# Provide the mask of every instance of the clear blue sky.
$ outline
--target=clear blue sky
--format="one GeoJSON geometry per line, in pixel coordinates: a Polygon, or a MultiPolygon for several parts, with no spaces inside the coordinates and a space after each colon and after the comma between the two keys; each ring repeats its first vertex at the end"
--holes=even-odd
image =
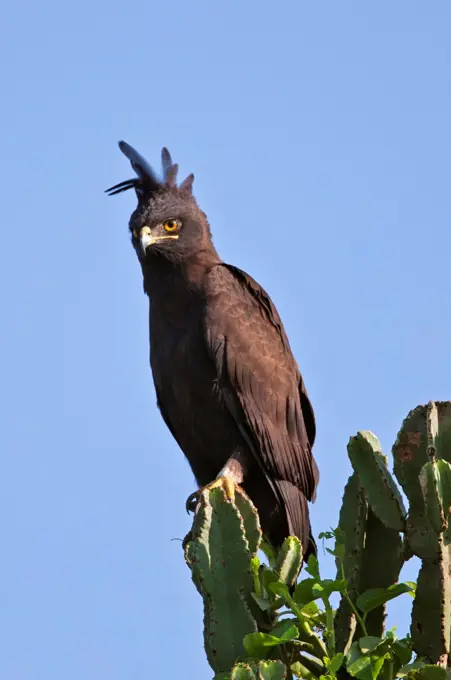
{"type": "Polygon", "coordinates": [[[130,176],[129,165],[116,146],[119,139],[128,140],[159,168],[160,147],[167,144],[183,173],[196,172],[195,193],[211,221],[215,242],[224,259],[249,271],[270,293],[282,316],[316,410],[318,425],[316,452],[322,478],[312,516],[316,534],[336,523],[343,487],[350,471],[346,453],[347,438],[360,427],[375,430],[388,453],[407,410],[432,398],[451,399],[450,253],[451,249],[451,5],[446,0],[381,2],[181,2],[33,2],[6,5],[2,17],[1,195],[3,234],[1,263],[2,326],[0,640],[0,677],[9,680],[145,680],[162,677],[211,678],[203,653],[201,604],[184,563],[179,541],[191,525],[183,504],[194,487],[191,472],[158,414],[148,362],[147,303],[126,227],[135,196],[105,197],[103,189],[130,176]]]}

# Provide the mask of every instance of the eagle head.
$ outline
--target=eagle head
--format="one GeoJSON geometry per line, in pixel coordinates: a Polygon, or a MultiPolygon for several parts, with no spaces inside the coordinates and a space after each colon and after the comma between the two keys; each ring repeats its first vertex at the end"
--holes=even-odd
{"type": "Polygon", "coordinates": [[[131,216],[129,223],[132,244],[143,267],[152,263],[155,257],[165,258],[173,263],[183,262],[197,255],[199,252],[212,249],[211,236],[207,218],[198,206],[192,192],[194,175],[190,174],[181,184],[177,185],[178,165],[173,163],[169,152],[164,146],[161,153],[163,174],[161,181],[157,178],[147,161],[132,147],[124,141],[119,141],[119,148],[129,160],[137,177],[122,182],[106,190],[110,196],[134,188],[138,199],[138,204],[131,216]]]}

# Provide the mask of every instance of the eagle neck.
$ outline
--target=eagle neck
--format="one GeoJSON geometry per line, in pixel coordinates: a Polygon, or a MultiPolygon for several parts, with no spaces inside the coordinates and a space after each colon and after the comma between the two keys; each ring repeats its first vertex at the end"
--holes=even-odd
{"type": "Polygon", "coordinates": [[[179,303],[184,304],[190,300],[204,296],[206,277],[213,266],[222,263],[217,253],[210,251],[200,251],[194,256],[182,262],[171,262],[165,258],[158,258],[152,259],[147,266],[143,267],[143,278],[144,290],[149,297],[153,299],[163,298],[167,300],[172,297],[176,298],[179,303]]]}

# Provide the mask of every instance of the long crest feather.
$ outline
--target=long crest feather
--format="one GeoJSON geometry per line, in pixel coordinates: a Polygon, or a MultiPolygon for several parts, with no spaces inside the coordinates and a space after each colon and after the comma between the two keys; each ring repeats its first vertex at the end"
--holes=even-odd
{"type": "Polygon", "coordinates": [[[135,178],[126,180],[107,189],[104,191],[110,196],[115,195],[130,189],[135,188],[138,181],[140,181],[135,178]]]}
{"type": "Polygon", "coordinates": [[[178,169],[178,164],[174,164],[171,157],[170,153],[166,147],[163,147],[161,154],[163,173],[163,177],[164,183],[168,188],[172,188],[176,186],[176,180],[178,169]]]}
{"type": "Polygon", "coordinates": [[[163,173],[163,176],[165,179],[169,170],[173,164],[172,159],[170,153],[166,147],[162,148],[161,156],[163,173]]]}
{"type": "Polygon", "coordinates": [[[123,141],[119,141],[119,148],[129,160],[133,169],[140,178],[141,179],[146,180],[150,179],[156,182],[156,178],[152,169],[148,162],[132,147],[127,143],[123,141]]]}
{"type": "Polygon", "coordinates": [[[176,185],[176,179],[178,171],[178,164],[173,164],[168,170],[166,174],[165,181],[165,185],[170,188],[175,187],[176,185]]]}
{"type": "MultiPolygon", "coordinates": [[[[138,177],[133,179],[128,179],[113,186],[106,190],[106,193],[111,196],[128,190],[134,188],[139,201],[144,200],[149,197],[161,187],[173,188],[177,186],[176,182],[178,170],[178,164],[173,163],[170,153],[166,147],[162,148],[161,156],[163,173],[163,184],[157,179],[150,165],[134,148],[124,141],[119,141],[119,148],[129,160],[138,177]]],[[[188,193],[192,193],[192,186],[194,179],[194,175],[190,174],[182,183],[179,188],[183,191],[188,193]]]]}
{"type": "Polygon", "coordinates": [[[192,193],[192,188],[194,180],[194,173],[190,173],[180,185],[179,187],[180,191],[184,191],[190,193],[192,193]]]}

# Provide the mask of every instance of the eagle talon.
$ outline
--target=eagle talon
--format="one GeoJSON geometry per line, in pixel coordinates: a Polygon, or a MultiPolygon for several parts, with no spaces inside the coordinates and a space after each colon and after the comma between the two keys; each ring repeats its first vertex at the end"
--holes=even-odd
{"type": "Polygon", "coordinates": [[[201,495],[203,491],[210,491],[216,488],[222,488],[228,501],[232,502],[235,497],[235,489],[240,487],[236,484],[235,484],[233,480],[226,476],[220,476],[210,483],[192,493],[188,498],[186,502],[186,509],[189,515],[190,512],[195,513],[201,495]]]}
{"type": "Polygon", "coordinates": [[[188,514],[197,512],[196,511],[196,509],[200,499],[201,490],[198,490],[194,492],[187,498],[185,506],[188,514]]]}

